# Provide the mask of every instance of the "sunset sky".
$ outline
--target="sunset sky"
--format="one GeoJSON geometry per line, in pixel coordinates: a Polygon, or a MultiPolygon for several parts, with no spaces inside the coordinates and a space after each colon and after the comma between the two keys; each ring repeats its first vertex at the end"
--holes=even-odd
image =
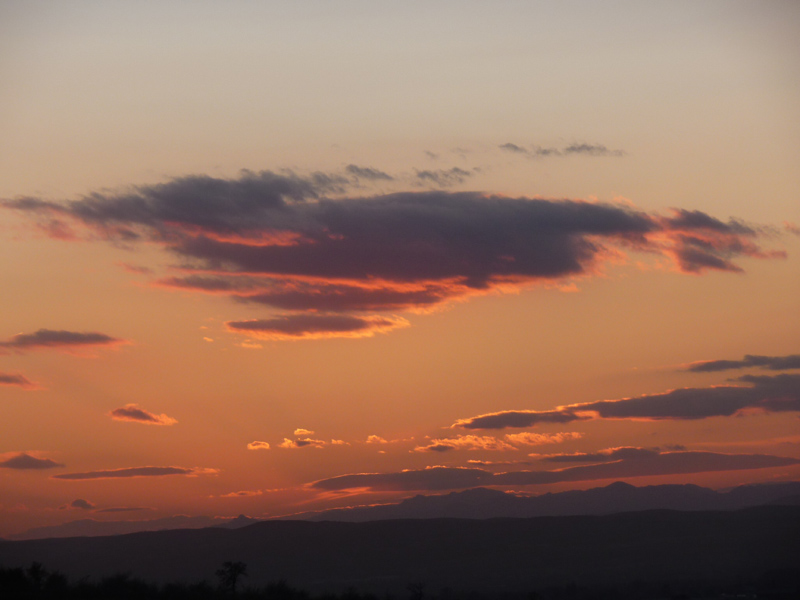
{"type": "Polygon", "coordinates": [[[178,514],[268,517],[485,486],[533,494],[609,484],[693,483],[715,488],[800,478],[800,4],[791,1],[617,2],[45,2],[0,2],[0,536],[77,519],[150,519],[178,514]]]}

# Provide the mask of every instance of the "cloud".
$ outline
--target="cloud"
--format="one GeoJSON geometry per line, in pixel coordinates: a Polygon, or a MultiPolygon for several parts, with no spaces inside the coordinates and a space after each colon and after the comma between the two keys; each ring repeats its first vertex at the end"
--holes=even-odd
{"type": "Polygon", "coordinates": [[[523,147],[517,145],[512,143],[506,143],[499,146],[500,149],[510,152],[514,153],[527,154],[528,150],[523,147]]]}
{"type": "Polygon", "coordinates": [[[389,473],[367,473],[346,475],[320,480],[309,485],[313,488],[329,491],[360,489],[372,491],[431,491],[468,488],[478,486],[517,486],[540,485],[568,482],[698,473],[758,469],[791,466],[800,464],[800,459],[768,455],[720,454],[708,452],[671,452],[622,458],[613,462],[572,467],[551,471],[514,471],[494,474],[483,469],[474,468],[434,467],[421,470],[412,470],[389,473]]]}
{"type": "Polygon", "coordinates": [[[624,152],[620,150],[609,150],[606,146],[599,144],[574,143],[564,148],[562,152],[566,155],[575,154],[580,154],[592,156],[624,156],[624,152]]]}
{"type": "Polygon", "coordinates": [[[568,440],[580,439],[584,435],[578,432],[563,432],[552,434],[542,434],[530,432],[524,432],[516,434],[509,434],[505,435],[505,439],[513,443],[528,445],[537,445],[561,443],[568,440]]]}
{"type": "Polygon", "coordinates": [[[343,440],[337,439],[331,439],[331,445],[350,445],[349,443],[343,440]]]}
{"type": "Polygon", "coordinates": [[[93,332],[75,332],[60,330],[39,329],[38,331],[28,334],[17,334],[4,341],[0,341],[0,348],[8,348],[19,351],[44,348],[68,350],[78,348],[97,346],[110,346],[128,343],[127,341],[112,337],[105,334],[93,332]]]}
{"type": "Polygon", "coordinates": [[[66,466],[47,458],[39,458],[26,452],[19,452],[0,455],[0,468],[5,468],[19,470],[37,470],[63,467],[66,466]]]}
{"type": "Polygon", "coordinates": [[[79,509],[84,510],[91,510],[96,508],[96,505],[84,499],[75,499],[70,505],[70,507],[79,509]]]}
{"type": "Polygon", "coordinates": [[[247,449],[252,450],[267,450],[270,448],[270,444],[266,442],[262,441],[254,441],[247,444],[247,449]]]}
{"type": "Polygon", "coordinates": [[[243,491],[238,491],[220,495],[219,498],[228,498],[251,497],[263,495],[263,491],[259,490],[249,491],[245,490],[243,491]]]}
{"type": "Polygon", "coordinates": [[[314,435],[315,432],[307,429],[302,428],[298,428],[294,430],[293,435],[297,436],[301,436],[306,435],[304,436],[314,435]]]}
{"type": "Polygon", "coordinates": [[[595,463],[616,461],[622,459],[651,458],[661,453],[659,448],[619,447],[602,450],[594,453],[579,453],[563,454],[535,455],[539,460],[551,462],[591,462],[595,463]]]}
{"type": "Polygon", "coordinates": [[[10,373],[0,372],[0,385],[15,386],[31,390],[40,388],[39,386],[22,375],[18,373],[10,373]]]}
{"type": "Polygon", "coordinates": [[[800,354],[778,356],[745,355],[742,360],[719,360],[699,361],[691,363],[687,366],[685,370],[693,372],[713,372],[754,367],[761,367],[771,370],[779,370],[800,369],[800,354]]]}
{"type": "Polygon", "coordinates": [[[366,167],[360,167],[351,163],[344,169],[347,173],[361,179],[365,179],[371,181],[392,181],[394,178],[388,174],[377,169],[366,167]]]}
{"type": "Polygon", "coordinates": [[[295,440],[284,438],[284,441],[277,446],[286,449],[297,449],[305,447],[312,447],[321,448],[326,445],[326,441],[309,438],[303,438],[295,440]]]}
{"type": "Polygon", "coordinates": [[[51,476],[55,479],[70,480],[86,480],[116,478],[147,477],[154,477],[174,475],[195,476],[203,474],[214,474],[218,473],[218,469],[198,468],[188,468],[171,466],[165,467],[146,466],[144,467],[134,467],[73,473],[67,473],[51,476]]]}
{"type": "Polygon", "coordinates": [[[735,385],[676,389],[663,393],[616,400],[608,400],[564,406],[550,411],[502,411],[459,420],[452,426],[470,429],[500,429],[512,427],[528,427],[544,422],[566,422],[589,419],[692,420],[739,414],[746,410],[755,410],[763,412],[800,412],[800,375],[782,374],[774,376],[741,376],[737,381],[751,385],[747,386],[735,385]]]}
{"type": "Polygon", "coordinates": [[[446,170],[442,169],[438,170],[417,170],[416,175],[417,179],[423,182],[432,183],[440,187],[450,187],[464,182],[468,178],[474,174],[458,167],[454,167],[446,170]]]}
{"type": "Polygon", "coordinates": [[[429,445],[423,446],[418,446],[412,451],[419,452],[443,452],[462,449],[471,450],[478,450],[501,451],[516,450],[517,448],[504,441],[491,436],[460,435],[454,438],[432,439],[429,445]]]}
{"type": "Polygon", "coordinates": [[[262,339],[275,340],[296,340],[305,339],[370,337],[377,333],[385,333],[394,329],[408,326],[408,322],[400,317],[377,316],[362,317],[345,315],[291,314],[265,319],[226,322],[226,327],[231,331],[262,339]]]}
{"type": "MultiPolygon", "coordinates": [[[[35,222],[47,221],[49,231],[71,229],[84,238],[132,245],[148,241],[179,257],[182,274],[156,280],[154,285],[228,296],[233,300],[292,312],[283,316],[228,323],[231,330],[282,340],[335,337],[365,337],[409,324],[395,316],[354,316],[349,313],[423,310],[478,294],[513,291],[526,284],[558,282],[597,274],[606,263],[633,252],[669,257],[681,272],[698,274],[713,270],[741,272],[740,258],[779,258],[786,254],[763,249],[758,242],[770,232],[735,220],[722,221],[699,211],[678,208],[667,214],[648,213],[629,206],[568,200],[496,196],[475,192],[401,192],[360,197],[329,197],[347,187],[348,178],[315,172],[307,176],[263,171],[231,179],[191,176],[117,192],[99,191],[75,200],[58,203],[34,197],[2,201],[2,207],[24,213],[35,222]]],[[[446,170],[417,171],[414,179],[441,187],[465,181],[473,173],[456,167],[446,170]]],[[[345,168],[349,177],[380,179],[381,170],[351,165],[345,168]]],[[[613,152],[600,145],[575,144],[562,151],[578,154],[613,152]]],[[[557,150],[537,147],[530,153],[545,156],[557,150]]],[[[20,349],[26,337],[6,341],[20,349]]],[[[96,343],[121,342],[107,336],[96,343]]]]}
{"type": "Polygon", "coordinates": [[[131,512],[148,511],[153,509],[146,507],[108,507],[110,508],[98,509],[94,512],[99,513],[110,513],[131,512]]]}
{"type": "Polygon", "coordinates": [[[158,415],[149,412],[141,408],[136,404],[128,404],[123,407],[116,409],[107,414],[114,420],[135,422],[145,424],[167,426],[177,423],[175,419],[170,417],[165,414],[158,415]]]}
{"type": "Polygon", "coordinates": [[[389,443],[386,439],[380,436],[376,435],[369,435],[366,440],[367,445],[368,444],[385,444],[389,443]]]}

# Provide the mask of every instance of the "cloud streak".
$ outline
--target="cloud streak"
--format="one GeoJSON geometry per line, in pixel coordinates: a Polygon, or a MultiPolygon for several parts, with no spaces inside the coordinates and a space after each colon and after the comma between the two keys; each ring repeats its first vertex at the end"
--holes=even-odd
{"type": "Polygon", "coordinates": [[[174,475],[193,476],[204,474],[216,474],[219,470],[204,468],[190,468],[171,466],[167,467],[145,466],[83,472],[67,473],[52,476],[53,479],[68,480],[87,480],[117,478],[152,477],[157,477],[174,475]]]}
{"type": "Polygon", "coordinates": [[[38,389],[40,386],[18,373],[14,373],[0,372],[0,385],[20,387],[24,389],[31,390],[38,389]]]}
{"type": "Polygon", "coordinates": [[[177,420],[164,414],[158,415],[145,410],[141,408],[136,404],[128,404],[123,407],[115,409],[108,414],[113,420],[133,422],[150,425],[170,426],[176,424],[177,420]]]}
{"type": "Polygon", "coordinates": [[[754,367],[759,367],[775,371],[783,370],[800,369],[800,354],[781,356],[747,355],[741,360],[721,360],[699,361],[690,364],[684,369],[691,372],[715,372],[729,370],[736,370],[754,367]]]}
{"type": "Polygon", "coordinates": [[[438,466],[420,470],[411,470],[389,473],[366,473],[346,475],[320,480],[309,485],[314,489],[329,491],[358,490],[379,491],[434,491],[452,489],[463,489],[478,486],[524,486],[607,479],[619,479],[648,476],[676,475],[697,473],[759,469],[800,465],[800,459],[768,455],[724,454],[705,452],[656,452],[621,458],[612,462],[571,467],[552,471],[516,471],[500,473],[492,473],[483,469],[438,466]]]}
{"type": "Polygon", "coordinates": [[[22,333],[15,335],[4,341],[0,341],[0,348],[7,348],[17,351],[44,349],[70,350],[87,347],[102,346],[113,346],[128,343],[126,340],[118,339],[102,333],[92,332],[76,332],[61,330],[40,329],[33,333],[26,334],[22,333]]]}
{"type": "Polygon", "coordinates": [[[700,388],[685,388],[672,390],[665,393],[563,406],[549,411],[519,410],[501,411],[458,420],[452,427],[471,429],[497,429],[534,426],[540,423],[567,422],[591,419],[692,420],[741,414],[745,409],[763,412],[800,412],[800,375],[782,374],[773,376],[741,376],[737,381],[750,385],[729,385],[700,388]]]}
{"type": "Polygon", "coordinates": [[[230,331],[261,339],[274,340],[297,340],[306,339],[371,337],[377,333],[385,333],[398,328],[408,326],[408,322],[403,318],[377,316],[363,317],[348,315],[292,314],[266,319],[227,322],[226,327],[230,331]]]}

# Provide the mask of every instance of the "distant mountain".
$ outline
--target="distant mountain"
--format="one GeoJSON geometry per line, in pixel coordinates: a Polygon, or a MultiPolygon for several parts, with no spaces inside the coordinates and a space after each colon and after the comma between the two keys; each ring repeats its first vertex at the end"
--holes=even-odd
{"type": "Polygon", "coordinates": [[[212,527],[231,528],[243,527],[260,521],[241,515],[232,519],[224,519],[205,516],[190,516],[181,515],[157,519],[136,521],[100,521],[92,519],[82,519],[58,525],[33,528],[22,533],[10,536],[9,539],[24,540],[51,538],[109,536],[148,531],[156,531],[180,529],[196,529],[212,527]]]}
{"type": "Polygon", "coordinates": [[[477,488],[440,495],[420,495],[404,500],[397,504],[344,508],[294,515],[285,518],[317,521],[330,520],[356,522],[391,519],[467,518],[472,519],[499,518],[523,518],[545,516],[598,515],[660,509],[688,511],[709,510],[732,510],[767,504],[793,504],[792,497],[800,495],[800,482],[791,482],[740,486],[724,493],[694,485],[663,485],[636,487],[620,481],[604,487],[531,496],[520,496],[513,493],[484,488],[477,488]]]}
{"type": "Polygon", "coordinates": [[[249,569],[246,585],[259,586],[284,578],[289,585],[315,593],[341,592],[353,585],[358,591],[407,598],[407,585],[419,581],[433,598],[443,590],[503,593],[526,593],[549,586],[629,586],[637,582],[658,583],[693,581],[726,585],[760,580],[775,573],[800,574],[800,506],[763,506],[734,511],[651,511],[598,516],[543,517],[524,519],[445,519],[376,521],[364,523],[289,521],[267,521],[236,529],[211,528],[196,530],[161,531],[97,538],[74,538],[0,542],[0,564],[7,568],[26,567],[36,560],[50,570],[61,571],[74,581],[86,576],[96,581],[120,572],[157,583],[215,581],[215,571],[226,561],[243,561],[249,569]]]}

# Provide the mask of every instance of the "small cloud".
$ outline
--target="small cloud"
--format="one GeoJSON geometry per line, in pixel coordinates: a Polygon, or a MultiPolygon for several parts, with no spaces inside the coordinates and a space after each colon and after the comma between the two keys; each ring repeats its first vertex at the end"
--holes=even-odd
{"type": "Polygon", "coordinates": [[[252,491],[246,490],[242,491],[238,491],[220,495],[219,498],[231,498],[250,497],[259,496],[263,494],[263,490],[254,490],[252,491]]]}
{"type": "Polygon", "coordinates": [[[337,439],[332,439],[330,443],[332,444],[330,445],[350,445],[349,443],[343,440],[337,439]]]}
{"type": "Polygon", "coordinates": [[[346,172],[360,179],[364,179],[372,181],[392,181],[394,178],[388,174],[377,169],[366,167],[360,167],[351,163],[345,169],[346,172]]]}
{"type": "Polygon", "coordinates": [[[298,428],[294,430],[293,434],[296,436],[305,436],[314,435],[315,432],[307,429],[302,428],[298,428]]]}
{"type": "Polygon", "coordinates": [[[563,153],[568,155],[573,154],[580,154],[592,156],[625,156],[624,152],[620,150],[612,150],[603,145],[599,144],[574,143],[564,148],[563,153]]]}
{"type": "Polygon", "coordinates": [[[447,187],[463,183],[467,178],[472,176],[472,173],[458,167],[454,167],[446,170],[442,169],[438,170],[417,170],[416,175],[417,179],[423,182],[432,183],[440,187],[447,187]]]}
{"type": "Polygon", "coordinates": [[[510,442],[526,445],[536,445],[561,443],[568,440],[579,439],[584,435],[578,432],[563,432],[552,434],[541,434],[529,432],[514,434],[508,434],[504,437],[510,442]]]}
{"type": "Polygon", "coordinates": [[[499,146],[500,149],[513,153],[526,154],[528,153],[528,150],[523,147],[517,145],[512,143],[506,143],[499,146]]]}
{"type": "Polygon", "coordinates": [[[291,440],[284,437],[284,441],[277,446],[286,449],[297,449],[305,447],[312,447],[321,448],[327,444],[324,441],[310,438],[304,438],[295,440],[291,440]]]}
{"type": "Polygon", "coordinates": [[[14,386],[29,390],[39,389],[39,386],[22,375],[18,373],[12,373],[0,372],[0,385],[14,386]]]}
{"type": "Polygon", "coordinates": [[[130,512],[147,511],[154,510],[148,507],[108,507],[110,508],[99,509],[94,512],[99,513],[111,513],[130,512]]]}
{"type": "Polygon", "coordinates": [[[266,442],[262,441],[254,441],[247,444],[247,449],[252,450],[267,450],[270,448],[270,444],[266,442]]]}
{"type": "Polygon", "coordinates": [[[5,468],[19,470],[38,470],[65,467],[66,466],[47,458],[39,458],[26,452],[15,453],[0,455],[0,468],[5,468]]]}
{"type": "Polygon", "coordinates": [[[111,346],[129,343],[128,341],[112,337],[105,334],[93,332],[75,332],[60,330],[40,329],[33,333],[27,334],[20,333],[4,341],[0,341],[0,348],[8,348],[19,351],[44,348],[70,351],[79,348],[98,346],[111,346]]]}
{"type": "Polygon", "coordinates": [[[684,369],[691,372],[715,372],[727,370],[742,369],[753,367],[759,367],[774,371],[785,370],[800,369],[800,354],[780,356],[745,355],[742,360],[719,360],[699,361],[691,363],[684,369]]]}
{"type": "Polygon", "coordinates": [[[107,414],[114,420],[134,422],[150,425],[156,425],[167,426],[176,424],[178,421],[164,414],[158,415],[149,412],[141,408],[136,404],[128,404],[123,407],[114,410],[107,414]]]}
{"type": "Polygon", "coordinates": [[[516,449],[515,447],[492,436],[460,435],[454,438],[433,439],[429,445],[415,447],[413,452],[444,452],[461,449],[472,450],[507,451],[516,449]]]}
{"type": "Polygon", "coordinates": [[[269,340],[287,340],[370,337],[377,333],[383,333],[409,325],[408,321],[399,317],[380,316],[362,317],[343,315],[294,314],[281,316],[270,319],[261,319],[226,322],[229,331],[269,340]]]}
{"type": "Polygon", "coordinates": [[[84,499],[76,499],[69,505],[71,508],[75,508],[83,510],[91,510],[96,508],[96,505],[84,499]]]}
{"type": "Polygon", "coordinates": [[[55,479],[68,480],[86,480],[116,478],[149,477],[156,477],[173,475],[194,476],[205,474],[215,474],[219,472],[218,469],[203,468],[165,467],[146,466],[144,467],[134,467],[73,473],[68,473],[51,476],[55,479]]]}
{"type": "Polygon", "coordinates": [[[386,439],[380,436],[376,435],[369,435],[366,440],[367,445],[368,444],[385,444],[389,443],[386,439]]]}
{"type": "Polygon", "coordinates": [[[129,263],[120,262],[116,263],[126,271],[130,273],[137,274],[148,275],[153,273],[153,270],[147,267],[143,266],[129,264],[129,263]]]}

